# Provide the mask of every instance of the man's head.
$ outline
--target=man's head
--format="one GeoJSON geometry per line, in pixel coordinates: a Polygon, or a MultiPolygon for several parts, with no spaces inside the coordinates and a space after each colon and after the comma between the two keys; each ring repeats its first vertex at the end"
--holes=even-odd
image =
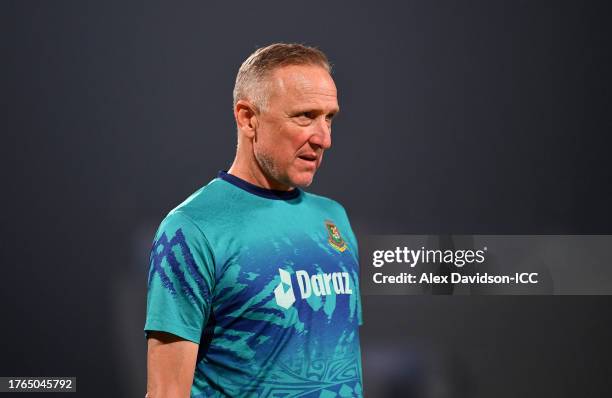
{"type": "Polygon", "coordinates": [[[310,185],[314,175],[322,160],[323,152],[331,146],[331,120],[338,111],[336,88],[330,73],[330,67],[325,55],[319,50],[297,44],[274,44],[267,47],[259,49],[244,62],[239,71],[234,91],[234,112],[239,132],[239,141],[236,165],[244,178],[267,188],[285,190],[298,186],[303,187],[310,185]]]}

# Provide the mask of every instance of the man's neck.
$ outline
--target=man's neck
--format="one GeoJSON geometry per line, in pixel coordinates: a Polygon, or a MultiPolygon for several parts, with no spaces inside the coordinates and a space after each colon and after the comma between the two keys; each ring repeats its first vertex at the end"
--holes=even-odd
{"type": "Polygon", "coordinates": [[[294,189],[294,187],[284,185],[279,183],[266,175],[256,161],[248,162],[250,164],[243,164],[246,162],[241,162],[237,156],[229,170],[228,173],[259,187],[272,190],[285,191],[290,191],[294,189]]]}

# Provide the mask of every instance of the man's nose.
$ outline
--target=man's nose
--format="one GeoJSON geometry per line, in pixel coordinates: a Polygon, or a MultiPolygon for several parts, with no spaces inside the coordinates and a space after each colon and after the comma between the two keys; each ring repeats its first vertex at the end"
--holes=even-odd
{"type": "Polygon", "coordinates": [[[331,123],[323,118],[316,126],[316,130],[312,136],[310,142],[314,145],[321,147],[322,149],[326,149],[330,148],[332,143],[331,140],[331,123]]]}

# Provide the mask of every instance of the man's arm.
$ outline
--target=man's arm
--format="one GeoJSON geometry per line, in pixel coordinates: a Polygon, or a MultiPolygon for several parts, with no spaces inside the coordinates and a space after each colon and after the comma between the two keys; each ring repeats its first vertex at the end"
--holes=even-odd
{"type": "Polygon", "coordinates": [[[197,344],[168,333],[151,331],[148,335],[147,372],[147,393],[146,398],[189,398],[194,376],[198,348],[197,344]]]}

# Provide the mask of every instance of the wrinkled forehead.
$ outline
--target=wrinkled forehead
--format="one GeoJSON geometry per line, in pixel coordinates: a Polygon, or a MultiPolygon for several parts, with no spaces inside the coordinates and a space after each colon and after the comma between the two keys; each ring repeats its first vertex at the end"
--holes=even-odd
{"type": "Polygon", "coordinates": [[[275,70],[270,77],[270,101],[297,102],[315,102],[327,107],[337,107],[337,90],[334,82],[331,76],[323,67],[312,65],[291,65],[281,67],[275,70]]]}

